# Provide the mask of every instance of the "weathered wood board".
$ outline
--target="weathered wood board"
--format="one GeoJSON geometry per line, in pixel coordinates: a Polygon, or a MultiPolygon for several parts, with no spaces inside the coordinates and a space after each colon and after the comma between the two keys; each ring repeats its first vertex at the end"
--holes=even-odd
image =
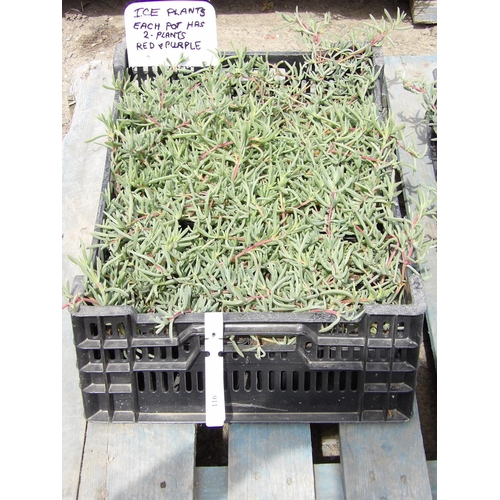
{"type": "Polygon", "coordinates": [[[286,500],[311,500],[315,499],[314,478],[311,445],[311,433],[309,424],[232,424],[229,428],[228,455],[228,500],[268,500],[275,499],[286,500]]]}
{"type": "MultiPolygon", "coordinates": [[[[194,500],[225,500],[228,498],[227,467],[222,466],[218,467],[197,467],[195,471],[195,493],[194,500]]],[[[314,464],[315,500],[345,500],[345,496],[343,488],[341,464],[337,463],[314,464]]],[[[433,500],[437,500],[437,461],[428,461],[427,466],[433,500]]]]}
{"type": "Polygon", "coordinates": [[[339,429],[341,452],[341,460],[345,500],[375,500],[396,498],[405,499],[432,500],[432,495],[420,427],[417,406],[415,401],[413,418],[408,422],[388,424],[365,424],[361,425],[341,424],[339,429]]]}
{"type": "Polygon", "coordinates": [[[78,495],[78,500],[93,500],[103,498],[110,500],[131,500],[182,499],[188,500],[193,498],[195,457],[194,452],[195,428],[190,424],[127,424],[89,423],[88,427],[81,472],[81,483],[78,495]]]}
{"type": "Polygon", "coordinates": [[[410,0],[410,6],[412,18],[414,24],[437,24],[437,0],[410,0]]]}

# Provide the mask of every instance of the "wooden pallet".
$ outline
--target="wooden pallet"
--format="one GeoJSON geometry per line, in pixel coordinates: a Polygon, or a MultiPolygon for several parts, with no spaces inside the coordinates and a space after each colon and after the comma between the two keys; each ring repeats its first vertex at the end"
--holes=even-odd
{"type": "MultiPolygon", "coordinates": [[[[425,500],[436,499],[436,462],[426,462],[416,402],[414,418],[408,423],[374,424],[343,424],[339,426],[340,464],[313,464],[310,425],[303,424],[230,424],[228,431],[228,467],[195,467],[196,443],[195,426],[190,424],[123,424],[89,423],[84,420],[69,313],[62,311],[63,370],[63,473],[62,498],[67,500],[106,499],[126,500],[139,499],[255,500],[278,499],[354,500],[402,498],[425,500]]],[[[97,115],[112,107],[113,93],[103,88],[102,83],[111,83],[112,63],[104,62],[83,69],[73,88],[76,99],[76,107],[72,126],[63,143],[63,280],[71,282],[77,270],[64,256],[78,253],[80,237],[86,244],[90,243],[99,197],[106,152],[103,147],[84,141],[104,133],[104,126],[96,119],[97,115]]],[[[423,111],[418,109],[418,96],[403,90],[397,71],[405,69],[406,77],[425,66],[425,74],[435,68],[435,59],[407,58],[388,58],[386,72],[390,98],[395,116],[417,130],[418,148],[422,145],[419,122],[423,117],[423,111]]],[[[428,317],[436,339],[433,283],[427,286],[430,313],[428,317]]],[[[419,179],[408,177],[409,182],[419,183],[419,179]]]]}
{"type": "Polygon", "coordinates": [[[410,0],[410,6],[412,19],[414,24],[437,24],[437,0],[410,0]]]}

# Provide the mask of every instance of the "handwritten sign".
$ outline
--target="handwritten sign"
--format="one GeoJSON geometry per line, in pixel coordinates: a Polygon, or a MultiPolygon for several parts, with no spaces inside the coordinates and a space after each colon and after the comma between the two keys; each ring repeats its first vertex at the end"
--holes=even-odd
{"type": "Polygon", "coordinates": [[[217,47],[216,16],[214,7],[205,0],[189,0],[185,1],[167,0],[159,1],[137,2],[128,5],[124,12],[125,31],[129,66],[134,67],[158,66],[164,64],[181,65],[199,67],[217,63],[217,57],[215,53],[217,47]],[[181,63],[183,57],[188,59],[181,63]]]}

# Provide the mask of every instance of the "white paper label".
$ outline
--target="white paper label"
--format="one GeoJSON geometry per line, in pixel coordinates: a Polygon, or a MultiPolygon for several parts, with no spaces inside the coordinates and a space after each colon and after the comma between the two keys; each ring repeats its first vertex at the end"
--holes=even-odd
{"type": "Polygon", "coordinates": [[[179,1],[171,0],[139,2],[130,4],[125,8],[124,15],[128,61],[130,67],[144,67],[168,64],[200,67],[217,63],[217,57],[215,52],[217,48],[216,16],[214,7],[208,1],[198,0],[179,1]],[[188,57],[187,61],[180,63],[181,56],[188,57]]]}
{"type": "Polygon", "coordinates": [[[226,416],[225,411],[225,403],[223,377],[223,368],[224,370],[223,357],[218,354],[223,351],[223,313],[219,312],[213,312],[204,314],[205,326],[205,347],[208,354],[205,360],[205,391],[206,413],[206,427],[219,427],[223,426],[226,416]]]}

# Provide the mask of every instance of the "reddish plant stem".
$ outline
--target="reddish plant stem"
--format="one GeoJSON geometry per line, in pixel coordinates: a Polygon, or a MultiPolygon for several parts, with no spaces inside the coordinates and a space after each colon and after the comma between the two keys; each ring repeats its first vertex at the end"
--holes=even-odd
{"type": "Polygon", "coordinates": [[[338,312],[331,309],[314,309],[309,312],[314,313],[325,313],[332,314],[336,316],[340,316],[338,312]]]}
{"type": "Polygon", "coordinates": [[[380,162],[380,160],[376,158],[364,155],[363,155],[360,157],[364,160],[370,161],[375,163],[377,166],[380,162]]]}
{"type": "Polygon", "coordinates": [[[154,118],[145,113],[144,114],[145,118],[150,121],[159,127],[161,127],[161,125],[159,121],[154,118]]]}
{"type": "Polygon", "coordinates": [[[182,123],[176,126],[175,129],[178,129],[184,127],[188,127],[191,123],[187,121],[183,120],[182,123]]]}
{"type": "Polygon", "coordinates": [[[335,197],[335,193],[333,190],[331,194],[332,201],[330,205],[328,214],[327,221],[326,233],[329,238],[331,236],[331,232],[330,227],[332,217],[333,209],[333,201],[335,197]]]}
{"type": "Polygon", "coordinates": [[[283,196],[281,192],[279,194],[280,198],[281,216],[282,225],[285,226],[286,222],[286,213],[283,198],[283,196]]]}
{"type": "Polygon", "coordinates": [[[241,157],[238,157],[234,168],[233,171],[233,180],[235,180],[237,176],[241,162],[241,157]]]}
{"type": "Polygon", "coordinates": [[[200,156],[200,160],[202,160],[208,156],[210,154],[220,148],[226,147],[232,145],[233,143],[233,141],[226,141],[228,142],[221,143],[215,146],[209,150],[204,153],[200,156]]]}
{"type": "Polygon", "coordinates": [[[386,32],[382,32],[374,39],[370,42],[370,45],[373,46],[375,45],[383,39],[387,34],[386,32]]]}
{"type": "Polygon", "coordinates": [[[273,241],[276,241],[277,237],[273,237],[273,238],[266,239],[251,245],[238,254],[232,257],[230,260],[234,262],[235,260],[258,247],[266,244],[273,241]]]}
{"type": "Polygon", "coordinates": [[[62,308],[63,310],[71,305],[75,305],[82,302],[93,304],[93,305],[97,306],[101,305],[96,300],[92,298],[78,297],[72,302],[69,302],[63,305],[62,308]]]}
{"type": "Polygon", "coordinates": [[[188,309],[184,311],[179,311],[175,313],[174,314],[174,315],[169,318],[170,323],[180,316],[186,313],[190,313],[191,311],[192,310],[188,309]]]}
{"type": "Polygon", "coordinates": [[[200,86],[202,84],[199,82],[195,84],[187,91],[190,93],[196,88],[200,86]]]}
{"type": "Polygon", "coordinates": [[[386,265],[389,267],[391,263],[397,252],[398,248],[397,246],[391,253],[389,257],[386,265]]]}
{"type": "Polygon", "coordinates": [[[427,94],[426,90],[413,84],[405,82],[405,85],[409,88],[419,93],[425,94],[426,92],[427,94]]]}

